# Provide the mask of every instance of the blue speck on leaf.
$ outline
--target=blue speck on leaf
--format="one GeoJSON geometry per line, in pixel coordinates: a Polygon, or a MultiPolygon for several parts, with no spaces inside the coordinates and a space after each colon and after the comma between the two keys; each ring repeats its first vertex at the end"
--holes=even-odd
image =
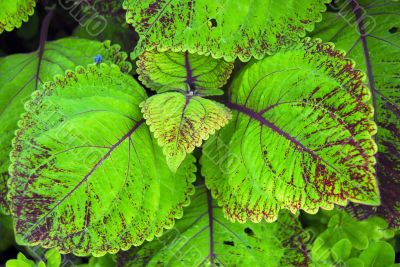
{"type": "Polygon", "coordinates": [[[98,54],[100,55],[96,55],[94,58],[94,60],[96,64],[101,64],[99,63],[103,62],[103,58],[102,55],[98,54]]]}

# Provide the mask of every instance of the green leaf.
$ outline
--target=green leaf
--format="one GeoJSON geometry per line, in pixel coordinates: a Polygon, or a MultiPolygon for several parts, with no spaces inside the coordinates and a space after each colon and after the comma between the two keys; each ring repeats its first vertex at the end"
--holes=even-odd
{"type": "Polygon", "coordinates": [[[88,264],[84,265],[78,265],[78,267],[107,267],[116,266],[116,257],[115,255],[107,254],[101,257],[91,257],[89,260],[88,264]]]}
{"type": "Polygon", "coordinates": [[[155,51],[150,51],[142,54],[137,62],[139,78],[144,85],[157,92],[174,91],[178,91],[187,92],[191,90],[201,95],[219,95],[223,94],[223,90],[215,90],[222,87],[227,81],[233,69],[233,63],[228,63],[221,59],[215,59],[209,56],[208,57],[195,54],[169,52],[159,53],[155,51]]]}
{"type": "Polygon", "coordinates": [[[6,267],[35,267],[35,262],[27,259],[22,253],[18,253],[17,258],[17,259],[8,260],[6,263],[6,267]]]}
{"type": "Polygon", "coordinates": [[[320,12],[325,11],[325,4],[330,0],[286,0],[285,2],[269,0],[242,1],[232,0],[198,0],[194,1],[176,0],[146,0],[142,1],[130,0],[125,0],[123,6],[127,11],[126,21],[132,24],[140,38],[138,47],[135,52],[139,54],[143,49],[148,50],[155,48],[162,52],[168,50],[177,51],[188,51],[192,53],[211,55],[216,58],[224,57],[228,61],[234,61],[236,57],[243,61],[247,61],[253,56],[258,59],[262,58],[266,53],[270,54],[276,51],[278,47],[288,45],[304,36],[306,31],[313,30],[315,22],[321,20],[320,12]]]}
{"type": "Polygon", "coordinates": [[[26,258],[22,253],[18,253],[17,258],[17,259],[8,260],[6,263],[6,267],[56,267],[60,267],[61,265],[61,256],[59,252],[54,249],[53,249],[46,251],[45,256],[47,264],[45,264],[42,260],[37,263],[37,264],[33,261],[26,258]]]}
{"type": "Polygon", "coordinates": [[[257,224],[248,223],[242,224],[229,222],[224,218],[222,210],[213,203],[210,193],[200,187],[192,198],[192,203],[184,212],[184,217],[176,222],[176,226],[160,238],[133,250],[119,254],[118,259],[118,266],[124,267],[145,266],[266,266],[270,267],[279,266],[308,266],[307,242],[308,236],[303,230],[297,218],[288,213],[282,213],[277,222],[272,224],[264,222],[257,224]]]}
{"type": "Polygon", "coordinates": [[[227,124],[231,117],[231,111],[223,105],[214,101],[206,99],[190,94],[185,95],[177,92],[168,92],[150,97],[145,102],[141,103],[142,113],[159,144],[163,149],[167,163],[171,170],[175,172],[185,158],[187,154],[192,152],[196,146],[201,146],[203,140],[206,140],[218,130],[227,124]]]}
{"type": "Polygon", "coordinates": [[[5,199],[6,191],[6,182],[8,178],[9,156],[11,149],[11,143],[14,133],[17,129],[17,123],[21,115],[24,111],[24,103],[29,99],[32,92],[39,88],[44,82],[52,80],[54,75],[59,75],[64,74],[67,69],[74,69],[77,65],[81,65],[85,66],[94,62],[95,55],[102,55],[104,63],[114,63],[120,66],[124,72],[130,71],[131,65],[125,61],[127,57],[126,53],[120,52],[119,46],[115,45],[111,46],[109,42],[102,43],[83,39],[71,38],[67,38],[52,42],[46,43],[43,51],[43,55],[38,51],[27,54],[18,54],[0,58],[0,211],[7,212],[7,207],[5,199]]]}
{"type": "Polygon", "coordinates": [[[353,258],[349,259],[349,260],[345,262],[346,266],[351,267],[364,267],[364,265],[363,261],[357,258],[353,258]]]}
{"type": "Polygon", "coordinates": [[[400,227],[400,202],[397,198],[400,194],[400,126],[399,122],[400,116],[400,78],[399,74],[400,64],[400,2],[388,0],[381,4],[374,0],[352,1],[335,1],[340,12],[336,13],[331,12],[324,14],[323,22],[317,26],[314,36],[321,38],[325,41],[334,42],[337,47],[346,51],[346,56],[355,60],[359,68],[367,73],[368,82],[372,92],[371,102],[374,106],[375,114],[374,120],[378,126],[378,132],[375,139],[378,146],[377,163],[376,167],[382,201],[382,205],[377,208],[362,206],[353,206],[355,212],[361,219],[374,214],[385,217],[391,227],[400,227]]]}
{"type": "Polygon", "coordinates": [[[143,89],[132,77],[121,72],[116,65],[89,65],[87,70],[79,66],[75,72],[67,71],[64,77],[58,76],[54,82],[46,83],[43,90],[35,92],[31,101],[25,105],[27,112],[23,116],[14,140],[11,161],[8,198],[10,203],[10,210],[14,220],[17,243],[27,245],[40,245],[44,247],[55,247],[62,253],[73,253],[79,256],[88,255],[100,256],[106,253],[115,253],[121,249],[125,250],[162,234],[163,229],[173,227],[174,219],[182,216],[182,207],[187,205],[193,188],[195,166],[193,157],[188,157],[175,175],[169,170],[161,151],[142,118],[139,103],[147,98],[143,89]]]}
{"type": "Polygon", "coordinates": [[[249,65],[235,78],[231,86],[231,102],[225,104],[235,112],[230,123],[204,144],[202,160],[202,174],[206,177],[206,184],[224,207],[225,213],[231,220],[260,222],[263,218],[270,222],[276,220],[279,210],[285,208],[295,212],[302,209],[309,213],[316,213],[319,208],[332,209],[335,204],[346,205],[348,200],[373,205],[379,205],[379,195],[374,174],[376,146],[371,137],[376,131],[376,126],[370,119],[373,114],[371,106],[366,103],[369,99],[370,93],[367,87],[363,85],[364,74],[354,69],[354,62],[344,59],[344,54],[334,49],[332,44],[324,44],[317,40],[313,41],[307,38],[304,43],[282,51],[274,55],[249,65]]]}
{"type": "MultiPolygon", "coordinates": [[[[347,265],[352,266],[360,266],[360,262],[352,259],[346,260],[350,257],[357,257],[364,251],[376,243],[393,238],[393,231],[388,229],[388,226],[384,219],[376,217],[372,217],[362,221],[358,221],[343,210],[335,210],[331,212],[331,217],[324,231],[318,235],[312,245],[311,254],[312,261],[316,264],[329,263],[329,266],[334,266],[345,261],[355,262],[347,265]]],[[[363,266],[362,261],[361,266],[363,266]]]]}
{"type": "Polygon", "coordinates": [[[343,261],[349,258],[349,257],[351,253],[352,243],[348,240],[350,239],[343,239],[339,241],[332,247],[331,252],[333,259],[337,262],[343,261]]]}
{"type": "Polygon", "coordinates": [[[29,16],[33,15],[36,4],[36,0],[1,0],[0,17],[0,35],[4,30],[11,31],[15,28],[21,28],[22,22],[28,22],[29,16]]]}
{"type": "Polygon", "coordinates": [[[382,241],[379,242],[373,243],[366,249],[366,250],[361,253],[360,258],[364,263],[364,267],[385,267],[389,266],[394,263],[395,263],[395,252],[392,246],[386,242],[382,241]]]}
{"type": "Polygon", "coordinates": [[[47,265],[47,267],[57,267],[61,266],[61,260],[62,262],[61,254],[55,249],[49,249],[45,254],[47,265]]]}

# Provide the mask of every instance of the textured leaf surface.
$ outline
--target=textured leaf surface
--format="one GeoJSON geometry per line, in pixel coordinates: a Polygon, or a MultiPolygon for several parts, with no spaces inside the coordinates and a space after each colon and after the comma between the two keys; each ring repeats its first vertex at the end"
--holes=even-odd
{"type": "Polygon", "coordinates": [[[175,175],[170,171],[159,148],[142,118],[139,103],[147,99],[144,91],[133,78],[121,72],[115,64],[111,67],[104,64],[99,66],[89,65],[88,70],[78,66],[75,73],[68,71],[65,76],[45,85],[43,91],[37,91],[26,105],[27,112],[19,123],[20,128],[15,139],[11,159],[8,200],[14,220],[17,240],[20,244],[39,245],[46,247],[57,247],[61,252],[82,255],[92,254],[96,256],[128,249],[132,245],[140,245],[145,239],[150,240],[161,234],[164,228],[172,227],[174,219],[182,215],[182,206],[187,204],[189,195],[193,190],[191,183],[195,178],[193,173],[195,169],[193,157],[189,157],[175,175]]]}
{"type": "Polygon", "coordinates": [[[102,55],[104,63],[114,63],[120,66],[122,70],[127,71],[131,70],[131,65],[125,61],[128,56],[124,53],[120,52],[118,46],[111,46],[109,42],[102,43],[83,39],[62,39],[57,41],[47,43],[44,48],[42,57],[38,51],[28,54],[20,54],[8,56],[0,59],[0,212],[6,210],[5,196],[6,192],[6,182],[8,178],[9,156],[11,149],[11,142],[15,132],[20,115],[24,112],[24,103],[28,100],[32,92],[39,88],[43,82],[52,80],[54,75],[64,74],[67,69],[74,69],[76,65],[81,65],[85,66],[94,62],[93,59],[98,54],[102,55]]]}
{"type": "Polygon", "coordinates": [[[173,91],[180,91],[187,92],[190,90],[202,95],[208,95],[223,94],[223,90],[216,90],[223,86],[227,81],[233,69],[233,63],[228,63],[221,59],[215,59],[209,56],[202,56],[195,54],[191,54],[187,52],[183,53],[167,52],[160,53],[155,51],[150,51],[142,54],[137,61],[139,78],[147,87],[158,92],[173,91]]]}
{"type": "Polygon", "coordinates": [[[33,15],[36,2],[35,0],[1,0],[0,17],[0,34],[5,30],[7,31],[11,31],[15,28],[20,28],[23,22],[28,22],[29,16],[33,15]]]}
{"type": "Polygon", "coordinates": [[[139,248],[120,254],[118,258],[118,264],[122,267],[147,266],[252,266],[308,266],[308,254],[306,244],[308,236],[302,229],[298,220],[288,213],[282,213],[277,222],[272,224],[264,222],[259,224],[245,223],[247,224],[233,223],[226,220],[221,209],[211,202],[211,194],[199,187],[197,194],[192,197],[192,203],[184,212],[184,217],[176,223],[175,227],[159,239],[145,244],[139,248]]]}
{"type": "Polygon", "coordinates": [[[392,227],[400,227],[400,126],[399,122],[400,116],[400,77],[399,73],[400,67],[400,2],[387,0],[383,3],[376,1],[362,1],[353,1],[347,4],[342,1],[337,1],[342,13],[348,14],[345,19],[337,13],[326,13],[323,22],[319,25],[314,34],[326,41],[332,41],[340,48],[346,51],[347,56],[356,60],[357,66],[368,74],[368,82],[372,92],[371,102],[374,106],[375,112],[375,121],[378,126],[378,132],[375,139],[378,145],[377,164],[377,174],[382,200],[382,204],[379,208],[362,206],[354,207],[354,211],[362,218],[374,214],[384,216],[392,227]]]}
{"type": "Polygon", "coordinates": [[[132,23],[140,37],[140,44],[136,52],[141,52],[141,48],[150,49],[156,47],[160,51],[170,50],[195,52],[201,54],[211,54],[217,58],[223,57],[228,61],[233,61],[237,56],[243,61],[248,61],[251,57],[262,58],[265,53],[272,53],[280,46],[288,44],[304,35],[306,30],[312,30],[315,22],[321,19],[320,12],[325,10],[324,4],[328,0],[286,0],[285,2],[274,0],[241,1],[233,0],[194,0],[190,1],[178,0],[147,0],[143,1],[125,0],[123,6],[127,11],[127,22],[132,23]]]}
{"type": "Polygon", "coordinates": [[[228,123],[231,116],[230,110],[223,105],[213,101],[192,95],[186,95],[176,92],[169,92],[150,97],[146,101],[141,104],[143,115],[146,121],[166,156],[167,163],[172,170],[176,171],[188,153],[192,152],[196,146],[201,146],[203,140],[207,139],[218,130],[228,123]]]}
{"type": "Polygon", "coordinates": [[[316,213],[319,207],[332,210],[334,204],[346,205],[348,200],[375,205],[379,204],[379,195],[374,175],[374,169],[376,146],[371,137],[376,131],[376,125],[370,120],[373,114],[371,106],[365,103],[371,97],[367,87],[363,85],[364,74],[353,69],[353,62],[345,59],[343,54],[333,49],[332,45],[306,39],[304,44],[285,50],[248,66],[234,80],[231,87],[231,102],[226,105],[236,112],[230,123],[204,144],[202,162],[202,172],[206,179],[206,183],[224,207],[226,215],[233,220],[244,221],[248,219],[257,222],[264,218],[269,221],[274,221],[280,209],[285,208],[295,212],[300,209],[310,213],[316,213]]]}

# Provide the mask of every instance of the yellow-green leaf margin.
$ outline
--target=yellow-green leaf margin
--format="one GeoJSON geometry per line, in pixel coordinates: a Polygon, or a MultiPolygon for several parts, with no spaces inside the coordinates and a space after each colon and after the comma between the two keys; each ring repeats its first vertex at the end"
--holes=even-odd
{"type": "Polygon", "coordinates": [[[36,0],[2,0],[0,8],[0,35],[4,31],[11,31],[15,28],[20,28],[23,22],[28,22],[29,16],[33,15],[36,4],[36,0]]]}

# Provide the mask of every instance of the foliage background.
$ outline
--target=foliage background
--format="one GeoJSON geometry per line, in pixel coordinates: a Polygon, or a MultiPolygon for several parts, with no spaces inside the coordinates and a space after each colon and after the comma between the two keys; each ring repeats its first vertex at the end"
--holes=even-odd
{"type": "MultiPolygon", "coordinates": [[[[388,251],[386,244],[390,244],[395,254],[396,262],[400,262],[400,248],[399,233],[393,230],[386,230],[387,226],[381,219],[370,219],[361,223],[354,220],[343,211],[337,210],[330,212],[321,212],[314,216],[302,214],[300,216],[303,227],[309,231],[309,244],[311,256],[315,258],[315,265],[320,266],[333,266],[335,261],[341,257],[350,258],[350,255],[343,255],[349,251],[355,257],[359,257],[372,244],[377,247],[378,254],[383,254],[388,251]],[[323,242],[324,246],[314,246],[319,242],[323,242]],[[326,255],[321,260],[317,255],[326,255]],[[332,253],[332,247],[336,251],[332,253]]],[[[69,36],[78,36],[97,39],[102,41],[111,39],[112,43],[117,43],[121,45],[124,51],[133,51],[138,38],[134,31],[125,31],[121,32],[115,31],[119,22],[111,21],[107,28],[102,34],[91,37],[71,16],[67,10],[57,7],[54,16],[51,21],[47,41],[55,40],[69,36]]],[[[19,29],[9,32],[5,32],[0,35],[0,56],[4,56],[17,53],[26,53],[34,51],[39,47],[41,23],[44,19],[49,9],[54,3],[50,1],[40,1],[36,8],[35,14],[19,29]]],[[[34,249],[17,245],[13,238],[10,217],[3,215],[0,218],[0,265],[3,266],[7,260],[17,258],[18,252],[22,252],[29,258],[37,262],[41,260],[38,256],[44,254],[40,248],[34,249]]],[[[88,258],[79,258],[72,255],[63,255],[63,261],[75,264],[83,264],[91,262],[92,266],[108,266],[115,261],[115,257],[106,257],[101,260],[96,260],[88,258]]],[[[239,71],[243,63],[237,63],[234,72],[239,71]]]]}

